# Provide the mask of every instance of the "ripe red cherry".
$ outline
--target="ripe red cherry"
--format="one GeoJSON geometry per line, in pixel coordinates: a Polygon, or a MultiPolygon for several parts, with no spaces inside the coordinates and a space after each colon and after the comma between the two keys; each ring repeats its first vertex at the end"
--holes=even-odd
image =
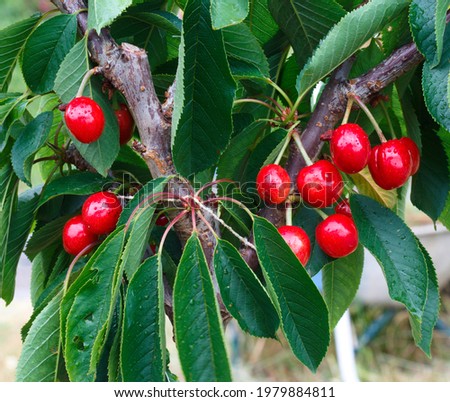
{"type": "Polygon", "coordinates": [[[126,144],[130,140],[132,136],[134,126],[134,122],[132,117],[126,105],[124,104],[120,104],[120,109],[114,111],[118,122],[119,128],[119,139],[120,145],[126,144]]]}
{"type": "Polygon", "coordinates": [[[261,198],[265,201],[274,204],[279,204],[285,201],[289,194],[291,186],[291,181],[289,175],[284,168],[276,164],[270,164],[263,167],[258,174],[256,180],[257,190],[261,198]]]}
{"type": "MultiPolygon", "coordinates": [[[[88,228],[86,224],[83,220],[81,214],[68,220],[64,226],[63,231],[62,240],[63,238],[63,246],[66,252],[72,255],[77,255],[84,249],[89,245],[97,241],[98,240],[98,236],[91,232],[88,228]]],[[[88,250],[83,254],[87,254],[90,250],[88,250]]]]}
{"type": "Polygon", "coordinates": [[[343,172],[351,174],[356,173],[363,169],[368,163],[371,147],[367,134],[365,132],[359,125],[351,123],[340,125],[333,133],[330,142],[330,150],[332,159],[335,166],[343,172]]]}
{"type": "Polygon", "coordinates": [[[321,208],[329,206],[336,202],[341,194],[343,189],[343,185],[342,176],[333,164],[325,160],[319,160],[313,164],[302,169],[300,171],[297,178],[297,187],[301,196],[305,202],[314,207],[321,208]]]}
{"type": "Polygon", "coordinates": [[[411,176],[415,174],[418,170],[420,165],[420,152],[416,144],[411,138],[407,137],[402,137],[399,141],[403,143],[408,149],[411,157],[412,165],[411,172],[411,176]]]}
{"type": "Polygon", "coordinates": [[[169,221],[166,215],[162,214],[157,218],[155,223],[156,223],[157,226],[165,226],[167,225],[169,221]]]}
{"type": "Polygon", "coordinates": [[[412,161],[409,149],[401,140],[393,139],[374,147],[372,150],[369,160],[369,170],[375,182],[382,188],[388,190],[400,187],[406,182],[410,175],[412,170],[412,161]]]}
{"type": "Polygon", "coordinates": [[[309,237],[303,229],[299,227],[286,225],[279,228],[278,227],[278,231],[302,264],[304,266],[306,265],[310,257],[311,253],[311,245],[309,237]]]}
{"type": "Polygon", "coordinates": [[[116,228],[117,222],[122,211],[121,203],[115,194],[108,192],[99,192],[91,195],[84,203],[82,209],[82,216],[84,221],[88,226],[89,230],[94,233],[100,235],[107,234],[111,232],[116,228]]]}
{"type": "Polygon", "coordinates": [[[316,226],[316,240],[320,248],[328,255],[335,258],[340,258],[351,254],[358,247],[358,235],[356,227],[352,219],[347,216],[340,214],[335,214],[330,216],[316,226]]]}
{"type": "Polygon", "coordinates": [[[76,97],[68,104],[65,110],[65,121],[68,128],[77,140],[83,143],[90,143],[96,141],[101,135],[103,131],[105,123],[104,113],[100,106],[93,100],[87,97],[76,97]]]}
{"type": "Polygon", "coordinates": [[[334,209],[337,214],[342,214],[352,218],[352,215],[348,199],[345,199],[336,205],[334,209]]]}

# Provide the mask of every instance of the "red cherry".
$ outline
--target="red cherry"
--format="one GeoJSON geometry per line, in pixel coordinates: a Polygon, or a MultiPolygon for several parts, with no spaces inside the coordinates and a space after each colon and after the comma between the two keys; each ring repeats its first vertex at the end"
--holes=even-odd
{"type": "Polygon", "coordinates": [[[333,132],[330,144],[331,155],[333,162],[337,168],[346,173],[352,174],[360,171],[367,165],[369,158],[371,146],[367,135],[363,129],[357,124],[348,123],[340,126],[333,132]]]}
{"type": "Polygon", "coordinates": [[[337,214],[342,214],[352,218],[352,215],[348,199],[345,199],[336,205],[334,209],[337,214]]]}
{"type": "Polygon", "coordinates": [[[279,204],[285,201],[289,194],[291,186],[291,182],[288,172],[280,166],[276,164],[270,164],[263,167],[258,174],[256,180],[257,190],[261,198],[265,201],[274,204],[279,204]]]}
{"type": "Polygon", "coordinates": [[[411,138],[407,137],[402,137],[399,141],[403,143],[408,149],[411,157],[412,165],[411,172],[411,176],[415,174],[418,170],[420,165],[420,153],[419,149],[416,144],[411,138]]]}
{"type": "Polygon", "coordinates": [[[150,246],[150,248],[153,254],[156,254],[157,250],[157,245],[155,243],[151,243],[150,246]]]}
{"type": "Polygon", "coordinates": [[[82,209],[82,216],[84,221],[88,226],[89,230],[98,235],[107,234],[114,230],[117,224],[117,222],[122,211],[121,203],[115,194],[108,192],[99,192],[89,196],[87,200],[84,203],[82,209]]]}
{"type": "Polygon", "coordinates": [[[119,127],[119,139],[120,145],[126,144],[130,140],[132,136],[134,126],[134,122],[132,117],[126,105],[124,104],[120,104],[120,109],[114,111],[116,115],[119,127]]]}
{"type": "MultiPolygon", "coordinates": [[[[89,245],[97,241],[98,240],[98,236],[91,232],[88,228],[86,224],[83,220],[81,215],[78,215],[68,220],[64,226],[63,231],[62,240],[63,238],[63,246],[66,252],[72,255],[77,255],[84,249],[89,245]]],[[[87,254],[90,250],[88,250],[83,254],[87,254]]]]}
{"type": "Polygon", "coordinates": [[[96,141],[101,135],[105,125],[105,120],[103,111],[99,105],[93,100],[87,97],[76,97],[67,106],[65,110],[65,121],[68,128],[77,140],[83,143],[90,143],[96,141]]]}
{"type": "Polygon", "coordinates": [[[369,160],[369,170],[375,182],[382,188],[388,190],[400,187],[407,181],[411,173],[412,165],[412,161],[409,149],[401,140],[393,139],[374,147],[372,150],[369,160]]]}
{"type": "Polygon", "coordinates": [[[325,160],[319,160],[313,164],[302,169],[300,171],[297,178],[297,187],[301,196],[305,202],[314,207],[321,208],[332,205],[340,196],[344,187],[341,175],[334,165],[325,160]]]}
{"type": "Polygon", "coordinates": [[[167,225],[169,221],[169,220],[166,215],[162,214],[157,218],[155,223],[156,223],[157,226],[161,226],[163,227],[167,225]]]}
{"type": "Polygon", "coordinates": [[[316,240],[320,248],[328,255],[335,258],[340,258],[351,254],[358,247],[358,235],[356,227],[352,219],[347,216],[340,214],[335,214],[330,216],[316,226],[316,240]]]}
{"type": "Polygon", "coordinates": [[[306,265],[310,257],[311,253],[311,245],[310,240],[308,236],[305,231],[301,228],[296,226],[287,226],[289,225],[278,228],[278,231],[302,264],[304,266],[306,265]]]}

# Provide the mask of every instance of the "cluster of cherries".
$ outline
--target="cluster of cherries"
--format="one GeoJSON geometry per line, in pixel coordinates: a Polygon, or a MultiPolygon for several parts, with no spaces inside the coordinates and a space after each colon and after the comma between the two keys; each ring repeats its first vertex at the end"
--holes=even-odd
{"type": "MultiPolygon", "coordinates": [[[[105,118],[104,113],[99,104],[89,97],[80,96],[75,98],[66,105],[64,117],[67,127],[75,138],[82,143],[91,143],[99,139],[103,132],[105,124],[105,118]]],[[[119,141],[121,145],[125,144],[131,139],[134,126],[134,121],[126,105],[120,104],[119,109],[114,111],[119,125],[119,141]]]]}
{"type": "Polygon", "coordinates": [[[116,195],[110,192],[104,191],[90,195],[83,204],[82,209],[82,213],[68,220],[63,229],[63,246],[66,252],[73,255],[77,255],[85,250],[83,254],[87,254],[91,249],[91,247],[99,242],[100,236],[108,234],[114,230],[117,224],[120,215],[122,211],[122,206],[120,201],[116,195]]]}
{"type": "MultiPolygon", "coordinates": [[[[352,174],[359,172],[368,165],[374,181],[381,187],[388,190],[402,186],[410,176],[416,173],[419,167],[420,155],[416,144],[410,138],[392,139],[372,148],[367,135],[358,124],[346,123],[334,130],[330,140],[331,162],[327,160],[320,160],[300,170],[297,177],[297,187],[302,200],[308,205],[315,208],[329,207],[339,200],[344,187],[343,180],[339,170],[345,173],[352,174]]],[[[316,227],[316,241],[320,248],[329,256],[339,258],[351,254],[358,246],[358,234],[352,216],[348,200],[345,199],[335,206],[335,214],[330,215],[316,227]]],[[[258,193],[265,202],[273,204],[281,204],[288,199],[291,189],[291,180],[287,171],[277,164],[270,164],[263,167],[258,174],[256,180],[258,193]]],[[[302,228],[290,225],[279,227],[278,231],[304,266],[308,262],[311,252],[311,244],[307,234],[302,228]]]]}

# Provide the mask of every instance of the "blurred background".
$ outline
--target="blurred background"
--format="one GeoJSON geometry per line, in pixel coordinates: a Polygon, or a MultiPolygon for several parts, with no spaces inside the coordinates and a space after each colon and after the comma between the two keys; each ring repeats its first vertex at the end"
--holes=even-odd
{"type": "MultiPolygon", "coordinates": [[[[355,354],[350,353],[343,361],[351,367],[354,362],[357,376],[361,381],[450,381],[450,259],[447,254],[450,243],[450,233],[441,226],[434,227],[431,221],[411,205],[407,206],[406,219],[430,253],[437,268],[441,292],[441,307],[440,320],[434,334],[432,349],[433,359],[428,359],[414,344],[410,329],[408,315],[402,307],[390,301],[381,269],[373,258],[367,253],[362,281],[357,298],[350,309],[350,333],[345,336],[344,343],[350,344],[355,354]]],[[[312,374],[295,359],[283,339],[279,341],[253,338],[243,333],[236,324],[232,322],[227,329],[229,349],[233,364],[234,378],[239,381],[341,381],[345,376],[342,362],[338,364],[334,336],[327,355],[316,374],[312,374]]],[[[29,291],[31,263],[23,255],[18,271],[16,294],[14,300],[8,307],[0,299],[0,381],[14,381],[16,368],[22,345],[20,331],[32,313],[29,291]]],[[[45,12],[53,7],[49,0],[2,0],[0,6],[2,17],[0,24],[1,29],[38,11],[45,12]]],[[[181,375],[174,345],[168,345],[171,352],[171,367],[174,373],[181,375]]],[[[14,90],[22,90],[24,85],[19,73],[15,73],[13,82],[14,90]]],[[[167,339],[171,341],[172,335],[168,334],[167,339]]],[[[172,331],[168,324],[168,332],[172,331]]]]}

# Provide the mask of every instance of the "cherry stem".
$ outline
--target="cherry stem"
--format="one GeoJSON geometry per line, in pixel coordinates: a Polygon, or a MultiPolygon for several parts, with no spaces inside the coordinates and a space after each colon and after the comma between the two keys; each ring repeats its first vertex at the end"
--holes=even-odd
{"type": "Polygon", "coordinates": [[[387,109],[383,101],[381,101],[380,104],[386,119],[393,138],[397,138],[392,122],[387,109]]]}
{"type": "Polygon", "coordinates": [[[161,252],[162,253],[164,243],[168,235],[168,234],[174,225],[186,215],[189,211],[188,210],[184,210],[179,214],[170,222],[165,231],[161,239],[160,244],[158,251],[158,256],[161,252]]]}
{"type": "Polygon", "coordinates": [[[280,95],[284,98],[291,109],[293,109],[293,105],[294,106],[291,100],[284,90],[278,85],[275,82],[268,78],[266,81],[268,84],[272,86],[275,90],[279,92],[280,95]]]}
{"type": "Polygon", "coordinates": [[[347,123],[350,115],[353,103],[353,98],[348,98],[348,100],[346,110],[344,116],[342,120],[342,125],[347,123]]]}
{"type": "Polygon", "coordinates": [[[54,145],[57,149],[59,146],[59,135],[61,130],[63,126],[63,122],[60,122],[56,130],[55,129],[54,141],[54,145]]]}
{"type": "Polygon", "coordinates": [[[191,218],[192,222],[193,232],[196,232],[197,230],[196,216],[195,212],[195,208],[191,208],[191,218]]]}
{"type": "Polygon", "coordinates": [[[288,131],[285,141],[274,163],[275,164],[279,165],[282,158],[289,144],[292,137],[292,134],[294,130],[300,123],[301,122],[296,122],[288,131]]]}
{"type": "Polygon", "coordinates": [[[307,165],[307,166],[311,166],[313,163],[302,144],[301,141],[300,137],[297,131],[294,131],[292,135],[295,142],[299,149],[301,154],[305,161],[307,165]]]}
{"type": "Polygon", "coordinates": [[[353,98],[354,100],[364,112],[371,122],[381,142],[383,143],[387,141],[382,131],[373,115],[367,107],[361,100],[359,97],[353,94],[349,94],[349,97],[353,98]]]}
{"type": "Polygon", "coordinates": [[[210,231],[216,239],[216,240],[219,238],[217,234],[211,225],[200,211],[196,211],[196,212],[199,217],[205,224],[210,231]]]}
{"type": "Polygon", "coordinates": [[[252,220],[253,222],[253,215],[251,211],[245,205],[239,201],[230,197],[214,197],[216,198],[212,198],[205,201],[204,202],[205,205],[212,202],[219,201],[226,201],[234,203],[244,210],[250,217],[252,220]]]}
{"type": "Polygon", "coordinates": [[[281,112],[276,109],[272,106],[265,102],[257,99],[245,98],[246,99],[241,99],[234,101],[234,104],[249,103],[254,103],[265,106],[276,114],[281,117],[281,112]]]}
{"type": "Polygon", "coordinates": [[[286,120],[288,120],[288,121],[292,119],[295,113],[304,97],[304,95],[297,97],[296,101],[292,107],[291,113],[288,116],[286,120]]]}
{"type": "Polygon", "coordinates": [[[326,213],[321,210],[317,208],[314,208],[315,212],[325,220],[327,217],[328,219],[328,215],[326,215],[326,213]]]}
{"type": "Polygon", "coordinates": [[[283,107],[281,106],[279,102],[278,102],[273,98],[269,96],[265,95],[263,95],[266,99],[270,100],[278,109],[281,113],[283,111],[283,107]]]}
{"type": "Polygon", "coordinates": [[[292,226],[292,205],[290,201],[287,201],[286,204],[286,211],[285,209],[286,215],[286,225],[292,226]]]}
{"type": "Polygon", "coordinates": [[[206,184],[201,187],[195,192],[195,196],[199,196],[203,190],[204,191],[206,189],[219,183],[223,183],[225,182],[230,183],[234,183],[236,182],[230,179],[219,179],[206,184]]]}
{"type": "Polygon", "coordinates": [[[98,74],[100,70],[99,67],[95,67],[86,72],[86,73],[84,76],[76,95],[76,97],[80,97],[83,96],[83,93],[86,86],[88,82],[93,75],[98,74]]]}
{"type": "Polygon", "coordinates": [[[34,160],[32,164],[35,164],[40,162],[54,160],[58,160],[59,158],[55,155],[51,155],[53,156],[43,157],[39,158],[34,160]]]}

